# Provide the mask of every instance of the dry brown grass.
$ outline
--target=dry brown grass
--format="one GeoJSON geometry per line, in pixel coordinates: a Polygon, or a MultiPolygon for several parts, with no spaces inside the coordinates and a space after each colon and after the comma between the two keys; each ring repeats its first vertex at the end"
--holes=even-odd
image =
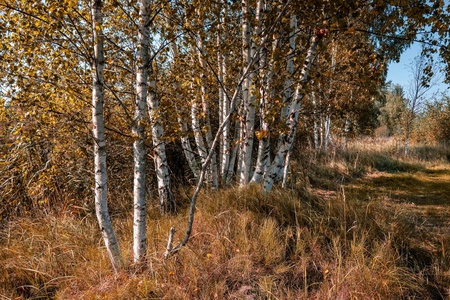
{"type": "Polygon", "coordinates": [[[205,191],[199,199],[192,237],[187,246],[167,260],[162,259],[171,225],[177,227],[175,242],[181,238],[187,221],[186,210],[174,216],[159,217],[157,205],[150,207],[148,213],[148,264],[142,266],[132,265],[132,220],[130,211],[125,210],[114,216],[114,224],[127,267],[116,274],[112,271],[93,213],[74,214],[67,210],[37,217],[19,217],[10,222],[0,233],[0,295],[5,299],[212,299],[443,299],[449,297],[450,277],[450,244],[449,233],[443,224],[433,223],[433,231],[424,222],[425,212],[430,216],[442,215],[442,207],[448,209],[448,166],[442,163],[441,158],[425,160],[387,156],[383,149],[374,150],[371,157],[369,150],[355,149],[333,155],[314,158],[315,168],[301,169],[299,164],[295,165],[288,190],[276,190],[270,195],[262,193],[256,185],[244,189],[234,188],[219,192],[205,191]],[[410,209],[422,205],[414,202],[419,192],[444,200],[434,211],[431,206],[424,210],[410,209]],[[365,172],[377,170],[379,165],[388,166],[387,171],[371,177],[364,177],[365,172]],[[439,165],[435,172],[426,171],[432,164],[439,165]],[[352,183],[341,186],[343,181],[352,183]]]}

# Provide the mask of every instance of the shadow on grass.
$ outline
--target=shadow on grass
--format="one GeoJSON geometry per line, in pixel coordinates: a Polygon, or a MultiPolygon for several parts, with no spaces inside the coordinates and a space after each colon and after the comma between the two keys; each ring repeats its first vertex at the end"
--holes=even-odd
{"type": "Polygon", "coordinates": [[[422,171],[414,173],[390,174],[383,175],[376,177],[362,180],[351,188],[354,193],[369,194],[377,193],[382,194],[388,194],[390,198],[404,202],[412,203],[416,205],[450,205],[450,170],[433,170],[427,169],[422,171]]]}
{"type": "Polygon", "coordinates": [[[411,163],[403,161],[381,154],[373,154],[373,167],[377,170],[381,172],[391,173],[406,172],[416,172],[421,171],[425,169],[422,165],[415,163],[411,163]]]}

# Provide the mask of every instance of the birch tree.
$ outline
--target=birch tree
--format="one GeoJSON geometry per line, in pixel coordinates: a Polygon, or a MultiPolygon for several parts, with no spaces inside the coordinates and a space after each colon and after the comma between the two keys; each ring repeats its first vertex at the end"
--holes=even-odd
{"type": "MultiPolygon", "coordinates": [[[[242,90],[242,107],[243,121],[241,122],[242,130],[241,159],[241,163],[239,177],[241,187],[242,186],[247,184],[252,164],[253,137],[254,131],[255,108],[250,90],[253,82],[254,72],[250,72],[248,76],[244,80],[242,90]]],[[[251,36],[250,9],[248,0],[242,0],[242,50],[243,64],[248,65],[251,58],[252,41],[251,36]]],[[[258,12],[257,17],[259,18],[260,14],[258,12]]],[[[259,23],[257,19],[256,21],[257,25],[259,23]]]]}
{"type": "MultiPolygon", "coordinates": [[[[267,169],[267,167],[270,162],[270,135],[269,124],[267,120],[267,114],[269,107],[269,98],[273,98],[273,94],[272,85],[274,73],[274,61],[268,62],[269,49],[267,45],[263,45],[261,52],[259,63],[261,85],[260,86],[260,106],[259,110],[260,116],[260,130],[256,132],[256,136],[259,141],[258,148],[255,170],[254,171],[250,182],[258,184],[260,183],[267,169]],[[265,69],[268,65],[268,70],[266,73],[265,69]]],[[[269,5],[264,1],[259,1],[258,12],[264,16],[268,15],[269,5]]],[[[275,36],[272,42],[272,54],[276,51],[279,42],[275,36]]],[[[259,30],[258,35],[265,30],[264,25],[258,27],[259,30]]],[[[264,24],[265,20],[260,23],[264,24]]]]}
{"type": "Polygon", "coordinates": [[[102,16],[102,0],[91,0],[91,10],[93,41],[94,50],[92,67],[93,71],[92,108],[92,121],[94,142],[95,190],[95,206],[97,218],[108,253],[112,264],[115,269],[119,269],[123,267],[123,262],[119,246],[108,211],[107,200],[107,185],[106,162],[106,152],[103,110],[103,100],[104,78],[103,71],[105,62],[104,58],[103,49],[102,16]]]}
{"type": "Polygon", "coordinates": [[[160,207],[162,215],[169,212],[174,212],[176,209],[174,195],[173,195],[170,183],[170,177],[165,147],[165,143],[163,139],[164,130],[160,122],[161,122],[160,102],[158,96],[154,69],[152,64],[150,62],[148,71],[150,80],[147,98],[147,103],[151,125],[152,133],[152,138],[154,150],[153,152],[156,172],[160,207]]]}
{"type": "MultiPolygon", "coordinates": [[[[219,123],[222,123],[224,119],[228,114],[230,105],[228,97],[227,80],[227,69],[229,56],[228,56],[224,41],[227,40],[226,26],[227,20],[227,1],[223,0],[221,3],[221,19],[218,28],[218,66],[219,88],[219,123]]],[[[230,163],[230,153],[231,155],[230,146],[230,121],[224,127],[222,134],[222,137],[220,151],[220,173],[222,182],[226,185],[228,171],[230,163]]]]}
{"type": "MultiPolygon", "coordinates": [[[[207,86],[206,75],[204,71],[207,69],[204,56],[205,51],[203,41],[203,35],[201,29],[195,38],[197,41],[196,50],[199,61],[200,71],[200,86],[201,94],[202,112],[205,117],[206,133],[205,133],[208,150],[206,154],[210,151],[212,151],[212,155],[210,167],[210,174],[209,174],[211,183],[214,188],[218,190],[218,170],[217,163],[216,152],[215,148],[212,148],[212,144],[213,140],[209,105],[207,98],[207,86]]],[[[199,133],[197,136],[200,137],[199,133]]]]}
{"type": "Polygon", "coordinates": [[[139,262],[145,254],[146,250],[146,190],[145,186],[146,168],[146,155],[144,129],[143,119],[145,114],[148,84],[148,67],[150,62],[149,53],[149,44],[150,2],[147,0],[139,0],[139,10],[138,41],[136,81],[136,97],[133,129],[134,141],[133,145],[134,161],[134,187],[133,191],[134,205],[133,240],[134,261],[139,262]]]}
{"type": "Polygon", "coordinates": [[[304,64],[301,71],[300,80],[296,87],[292,102],[288,103],[289,107],[288,116],[286,123],[289,132],[281,135],[279,145],[276,154],[264,180],[263,185],[263,189],[266,191],[271,191],[275,180],[279,176],[285,165],[286,159],[290,151],[295,138],[295,134],[297,129],[298,115],[301,102],[304,96],[302,93],[302,86],[308,81],[308,73],[312,65],[316,49],[320,39],[316,36],[312,36],[305,60],[304,64]]]}
{"type": "MultiPolygon", "coordinates": [[[[221,134],[226,123],[230,122],[236,106],[239,93],[244,82],[250,72],[253,65],[256,61],[256,59],[275,27],[278,23],[280,18],[284,15],[286,7],[289,2],[283,6],[283,7],[274,20],[270,27],[265,34],[265,36],[261,39],[261,43],[255,50],[249,60],[249,62],[242,70],[241,74],[242,74],[237,82],[234,93],[230,100],[230,109],[228,115],[224,118],[217,131],[211,146],[211,148],[215,148],[219,141],[221,134]]],[[[206,172],[209,164],[214,153],[210,151],[206,159],[202,165],[198,181],[191,200],[189,212],[189,217],[186,231],[184,237],[176,247],[172,248],[171,243],[175,231],[172,227],[169,239],[169,244],[166,249],[171,249],[170,253],[180,250],[188,241],[191,236],[195,213],[197,198],[202,188],[206,172]]]]}

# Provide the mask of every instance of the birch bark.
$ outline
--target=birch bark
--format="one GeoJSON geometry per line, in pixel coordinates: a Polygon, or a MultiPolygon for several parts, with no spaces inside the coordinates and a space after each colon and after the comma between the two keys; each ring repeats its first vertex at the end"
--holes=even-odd
{"type": "Polygon", "coordinates": [[[294,70],[294,62],[296,45],[297,27],[297,20],[295,15],[292,15],[290,21],[290,27],[291,31],[289,34],[289,50],[287,64],[286,66],[287,76],[285,80],[283,103],[284,104],[281,117],[284,119],[288,117],[289,106],[292,101],[292,91],[293,77],[292,77],[294,70]]]}
{"type": "Polygon", "coordinates": [[[95,208],[98,221],[106,247],[108,253],[113,267],[116,270],[123,267],[123,261],[118,243],[108,211],[107,200],[107,183],[106,160],[106,151],[104,127],[103,100],[104,75],[103,71],[105,63],[103,51],[102,16],[102,0],[91,0],[91,12],[94,49],[93,64],[92,116],[94,145],[95,190],[95,208]]]}
{"type": "MultiPolygon", "coordinates": [[[[249,171],[249,166],[246,165],[246,160],[249,154],[248,149],[249,135],[247,125],[247,116],[249,112],[249,99],[250,94],[249,90],[250,84],[249,74],[243,79],[242,90],[242,119],[240,124],[241,128],[241,137],[240,150],[238,156],[238,166],[237,173],[239,180],[241,186],[246,184],[249,171]]],[[[241,7],[242,17],[242,51],[243,65],[248,65],[250,58],[250,48],[251,46],[249,16],[249,5],[248,0],[241,0],[242,9],[241,7]]]]}
{"type": "MultiPolygon", "coordinates": [[[[225,178],[225,184],[229,184],[231,181],[233,176],[237,158],[238,152],[240,145],[239,146],[240,134],[240,121],[236,121],[235,124],[235,134],[234,132],[235,138],[234,137],[235,144],[233,148],[232,146],[232,149],[228,166],[225,178]]],[[[226,124],[224,128],[228,125],[226,124]]]]}
{"type": "MultiPolygon", "coordinates": [[[[215,189],[218,189],[218,172],[217,163],[216,152],[215,148],[212,148],[213,137],[212,136],[212,129],[210,119],[209,105],[207,99],[207,85],[205,72],[201,71],[200,75],[201,79],[201,96],[203,112],[205,116],[206,124],[206,140],[209,150],[213,152],[212,155],[210,167],[210,178],[212,185],[215,189]]],[[[203,39],[201,34],[197,34],[197,52],[199,59],[199,63],[202,70],[206,70],[206,65],[204,61],[204,52],[203,39]]]]}
{"type": "MultiPolygon", "coordinates": [[[[255,128],[255,120],[256,106],[255,108],[256,95],[253,83],[256,75],[255,71],[253,66],[251,71],[245,82],[244,91],[246,90],[244,97],[245,128],[244,132],[245,134],[243,142],[243,160],[240,181],[241,186],[246,185],[249,181],[250,173],[252,169],[252,159],[255,128]]],[[[254,57],[256,46],[255,40],[252,40],[251,36],[248,0],[242,0],[243,26],[243,55],[245,64],[249,64],[250,58],[254,57]]],[[[261,12],[263,1],[259,0],[257,3],[256,24],[254,31],[257,38],[260,34],[261,18],[261,12]]],[[[255,59],[257,63],[259,55],[255,59]]]]}
{"type": "Polygon", "coordinates": [[[328,111],[327,113],[325,123],[325,130],[324,147],[324,151],[327,152],[328,150],[328,146],[330,138],[330,135],[331,119],[328,111]]]}
{"type": "Polygon", "coordinates": [[[207,151],[203,138],[201,131],[200,121],[198,115],[199,117],[199,110],[198,106],[197,99],[193,98],[191,105],[191,116],[192,128],[194,133],[194,137],[199,154],[201,160],[201,164],[203,164],[208,154],[207,151]]]}
{"type": "Polygon", "coordinates": [[[200,172],[193,150],[190,143],[190,140],[187,134],[188,134],[188,127],[187,123],[182,117],[176,105],[175,106],[178,116],[177,118],[179,127],[181,132],[180,137],[182,148],[189,166],[195,178],[196,177],[197,178],[200,172]]]}
{"type": "Polygon", "coordinates": [[[286,188],[287,184],[287,180],[288,176],[289,168],[291,153],[292,147],[288,152],[286,156],[284,169],[283,171],[282,188],[286,188]]]}
{"type": "Polygon", "coordinates": [[[344,149],[347,150],[348,144],[348,138],[350,131],[351,125],[351,121],[352,123],[351,117],[348,117],[345,123],[344,134],[344,149]]]}
{"type": "MultiPolygon", "coordinates": [[[[325,130],[324,151],[328,153],[328,147],[330,139],[331,118],[330,115],[330,105],[329,103],[326,116],[325,126],[325,130]]],[[[331,58],[332,58],[331,63],[331,69],[333,75],[334,73],[335,68],[336,52],[336,46],[332,45],[331,58]]],[[[333,76],[330,81],[330,88],[329,95],[331,95],[332,93],[333,76]]]]}
{"type": "Polygon", "coordinates": [[[258,147],[257,160],[254,172],[252,178],[249,182],[258,184],[260,183],[264,175],[267,166],[269,162],[270,146],[270,140],[269,125],[267,121],[265,120],[266,116],[267,99],[266,90],[262,94],[260,109],[261,135],[259,141],[258,147]]]}
{"type": "Polygon", "coordinates": [[[316,99],[315,92],[312,92],[313,111],[313,119],[314,125],[313,123],[314,136],[314,140],[315,150],[318,151],[320,147],[319,140],[318,124],[317,117],[317,104],[316,99]]]}
{"type": "MultiPolygon", "coordinates": [[[[219,89],[219,97],[221,100],[221,114],[220,123],[222,123],[225,117],[228,115],[230,103],[229,104],[227,85],[227,70],[228,56],[226,52],[219,52],[220,57],[218,66],[219,70],[219,74],[222,85],[219,89]]],[[[230,122],[227,122],[224,127],[222,135],[221,150],[221,172],[222,182],[226,184],[227,182],[227,174],[230,162],[230,156],[231,152],[230,145],[230,122]]],[[[224,0],[223,3],[221,21],[222,23],[220,27],[221,32],[219,32],[219,50],[223,40],[226,40],[225,22],[226,10],[226,1],[224,0]]]]}
{"type": "Polygon", "coordinates": [[[165,148],[165,143],[162,138],[164,131],[160,122],[161,118],[159,108],[160,105],[157,93],[155,76],[152,65],[150,63],[148,72],[150,78],[147,101],[152,132],[152,139],[154,150],[154,155],[155,169],[157,177],[158,190],[161,213],[165,214],[168,212],[174,212],[176,209],[175,200],[171,189],[169,173],[165,148]]]}
{"type": "MultiPolygon", "coordinates": [[[[260,74],[260,78],[262,78],[262,85],[260,93],[261,94],[260,107],[260,116],[261,130],[259,140],[257,159],[255,169],[252,178],[249,182],[258,184],[261,182],[270,160],[270,134],[269,125],[266,119],[266,114],[268,106],[269,95],[271,92],[271,87],[274,73],[273,60],[269,65],[269,69],[267,73],[264,71],[267,64],[268,48],[263,46],[259,62],[260,74]]],[[[262,13],[265,13],[267,9],[263,1],[260,0],[262,13]]],[[[273,51],[276,50],[278,43],[277,39],[275,38],[272,45],[273,51]]],[[[265,29],[260,27],[260,32],[265,29]]]]}
{"type": "MultiPolygon", "coordinates": [[[[293,98],[292,87],[293,83],[294,63],[295,53],[296,47],[297,25],[297,20],[295,15],[292,15],[290,19],[289,46],[288,58],[286,67],[286,71],[287,75],[285,80],[283,100],[283,106],[281,112],[281,120],[285,120],[290,117],[290,109],[293,104],[293,98]]],[[[288,167],[285,163],[290,161],[288,160],[290,149],[286,155],[285,161],[283,164],[284,172],[281,168],[275,179],[275,181],[281,180],[287,172],[288,167]]],[[[284,136],[281,134],[278,143],[278,147],[282,146],[284,136]]]]}
{"type": "Polygon", "coordinates": [[[148,76],[149,52],[149,22],[150,18],[149,5],[149,0],[139,0],[139,17],[138,40],[137,66],[136,79],[136,98],[134,116],[134,122],[132,132],[135,140],[133,144],[134,162],[134,187],[133,191],[134,205],[133,242],[134,262],[140,262],[145,255],[146,251],[146,195],[145,191],[146,165],[146,159],[145,140],[143,120],[145,112],[145,108],[147,95],[148,76]]]}

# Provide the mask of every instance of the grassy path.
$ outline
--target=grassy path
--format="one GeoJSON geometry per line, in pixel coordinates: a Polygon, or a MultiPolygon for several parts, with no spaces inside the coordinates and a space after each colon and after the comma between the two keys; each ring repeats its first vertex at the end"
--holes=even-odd
{"type": "Polygon", "coordinates": [[[429,266],[422,269],[426,277],[427,271],[431,274],[439,274],[437,279],[443,288],[440,292],[432,292],[437,299],[443,299],[450,294],[450,165],[443,165],[412,172],[401,172],[397,173],[375,172],[348,184],[345,188],[349,196],[368,201],[382,201],[383,205],[395,215],[415,227],[408,230],[411,234],[405,237],[416,250],[416,256],[422,258],[422,264],[429,266]]]}
{"type": "Polygon", "coordinates": [[[450,242],[450,166],[441,166],[412,173],[390,173],[378,172],[372,173],[365,177],[349,184],[346,188],[356,196],[365,198],[369,197],[383,200],[387,205],[399,210],[402,213],[414,219],[419,230],[425,230],[445,236],[442,237],[450,242]]]}

